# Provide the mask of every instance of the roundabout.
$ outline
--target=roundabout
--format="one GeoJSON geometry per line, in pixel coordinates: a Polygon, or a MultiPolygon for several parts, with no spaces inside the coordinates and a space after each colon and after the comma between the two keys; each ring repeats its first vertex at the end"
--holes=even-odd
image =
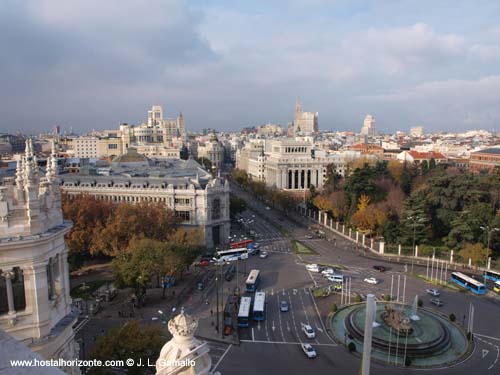
{"type": "MultiPolygon", "coordinates": [[[[378,362],[400,366],[423,367],[448,367],[464,359],[470,351],[470,345],[465,334],[460,328],[445,317],[428,310],[420,309],[399,303],[377,302],[372,335],[372,359],[378,362]]],[[[331,318],[331,329],[338,342],[342,342],[347,346],[352,342],[357,352],[362,352],[363,347],[366,307],[365,303],[343,307],[331,318]]]]}

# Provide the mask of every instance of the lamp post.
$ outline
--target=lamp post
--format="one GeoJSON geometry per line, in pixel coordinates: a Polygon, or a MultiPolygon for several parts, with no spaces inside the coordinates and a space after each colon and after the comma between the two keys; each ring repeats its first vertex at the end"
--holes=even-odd
{"type": "MultiPolygon", "coordinates": [[[[491,235],[494,232],[500,231],[500,228],[494,227],[496,228],[490,228],[489,224],[485,226],[480,226],[480,229],[486,232],[487,234],[487,249],[491,251],[490,247],[491,235]]],[[[488,258],[487,256],[486,263],[486,269],[488,269],[488,258]]],[[[485,277],[486,273],[485,275],[484,273],[484,279],[485,277]]],[[[485,282],[486,285],[486,280],[484,280],[485,282]]]]}
{"type": "Polygon", "coordinates": [[[414,262],[415,252],[416,232],[416,226],[417,222],[422,222],[423,218],[422,218],[419,216],[408,216],[407,219],[412,221],[413,225],[413,244],[412,249],[413,253],[412,262],[412,272],[413,274],[414,262]]]}

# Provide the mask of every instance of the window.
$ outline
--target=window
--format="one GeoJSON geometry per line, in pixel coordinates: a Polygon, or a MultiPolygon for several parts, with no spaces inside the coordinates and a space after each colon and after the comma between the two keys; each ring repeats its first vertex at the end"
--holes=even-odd
{"type": "Polygon", "coordinates": [[[220,219],[221,214],[220,213],[221,209],[220,204],[220,200],[221,199],[217,198],[212,201],[211,217],[213,221],[214,220],[220,219]]]}
{"type": "Polygon", "coordinates": [[[183,221],[190,221],[190,212],[188,211],[175,211],[175,216],[183,221]]]}

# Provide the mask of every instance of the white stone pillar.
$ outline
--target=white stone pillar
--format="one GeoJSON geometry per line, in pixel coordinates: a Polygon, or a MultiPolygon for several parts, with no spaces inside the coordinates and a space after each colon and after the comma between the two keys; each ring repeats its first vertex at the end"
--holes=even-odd
{"type": "Polygon", "coordinates": [[[349,228],[349,238],[351,238],[352,230],[352,228],[349,228]]]}
{"type": "Polygon", "coordinates": [[[398,246],[398,256],[401,256],[401,253],[402,247],[400,243],[398,246]]]}
{"type": "Polygon", "coordinates": [[[334,230],[333,229],[333,217],[330,221],[330,229],[334,230]]]}
{"type": "Polygon", "coordinates": [[[468,265],[470,268],[472,265],[471,258],[469,258],[468,265]]]}
{"type": "Polygon", "coordinates": [[[488,257],[487,268],[489,271],[491,268],[491,257],[488,257]]]}
{"type": "Polygon", "coordinates": [[[14,305],[14,298],[12,286],[12,277],[14,276],[12,270],[8,270],[10,271],[4,271],[1,275],[5,278],[6,284],[7,297],[8,307],[8,313],[9,315],[13,315],[16,313],[14,305]]]}
{"type": "Polygon", "coordinates": [[[356,231],[356,242],[359,242],[359,231],[356,231]]]}
{"type": "Polygon", "coordinates": [[[453,264],[454,251],[452,250],[451,249],[450,258],[450,264],[453,264]]]}
{"type": "Polygon", "coordinates": [[[379,252],[380,254],[384,254],[385,248],[385,244],[384,242],[380,242],[379,245],[379,252]]]}
{"type": "Polygon", "coordinates": [[[339,227],[339,223],[337,220],[336,225],[336,229],[338,232],[339,227]]]}
{"type": "Polygon", "coordinates": [[[295,170],[293,170],[291,171],[292,175],[292,186],[289,188],[294,189],[295,189],[295,170]]]}
{"type": "Polygon", "coordinates": [[[371,238],[370,247],[372,250],[374,247],[374,240],[375,239],[371,238]]]}
{"type": "Polygon", "coordinates": [[[362,245],[365,246],[365,234],[363,234],[362,237],[362,245]]]}
{"type": "Polygon", "coordinates": [[[418,257],[418,245],[416,245],[415,248],[415,257],[418,257]]]}
{"type": "Polygon", "coordinates": [[[328,219],[327,214],[325,211],[324,220],[324,224],[325,228],[327,225],[327,221],[328,219]]]}
{"type": "Polygon", "coordinates": [[[342,227],[342,234],[345,234],[345,224],[343,224],[342,227]]]}
{"type": "Polygon", "coordinates": [[[363,352],[362,359],[362,375],[369,375],[370,373],[371,354],[372,348],[372,341],[373,325],[374,319],[376,312],[376,306],[375,297],[372,293],[367,295],[366,306],[365,324],[364,335],[363,352]]]}

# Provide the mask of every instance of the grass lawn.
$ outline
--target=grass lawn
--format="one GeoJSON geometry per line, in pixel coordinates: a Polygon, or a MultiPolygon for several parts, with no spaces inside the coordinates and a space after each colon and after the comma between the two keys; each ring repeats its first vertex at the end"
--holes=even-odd
{"type": "Polygon", "coordinates": [[[313,250],[313,249],[297,240],[292,240],[292,246],[294,253],[299,254],[304,254],[308,255],[317,254],[317,252],[313,250]]]}
{"type": "Polygon", "coordinates": [[[434,285],[439,286],[445,287],[455,291],[462,291],[463,289],[459,287],[454,284],[447,282],[443,283],[439,282],[436,282],[435,279],[432,280],[424,275],[415,275],[419,278],[425,281],[434,285]]]}
{"type": "Polygon", "coordinates": [[[342,265],[330,263],[318,263],[319,266],[323,267],[327,267],[337,269],[346,270],[349,268],[347,267],[342,265]]]}

